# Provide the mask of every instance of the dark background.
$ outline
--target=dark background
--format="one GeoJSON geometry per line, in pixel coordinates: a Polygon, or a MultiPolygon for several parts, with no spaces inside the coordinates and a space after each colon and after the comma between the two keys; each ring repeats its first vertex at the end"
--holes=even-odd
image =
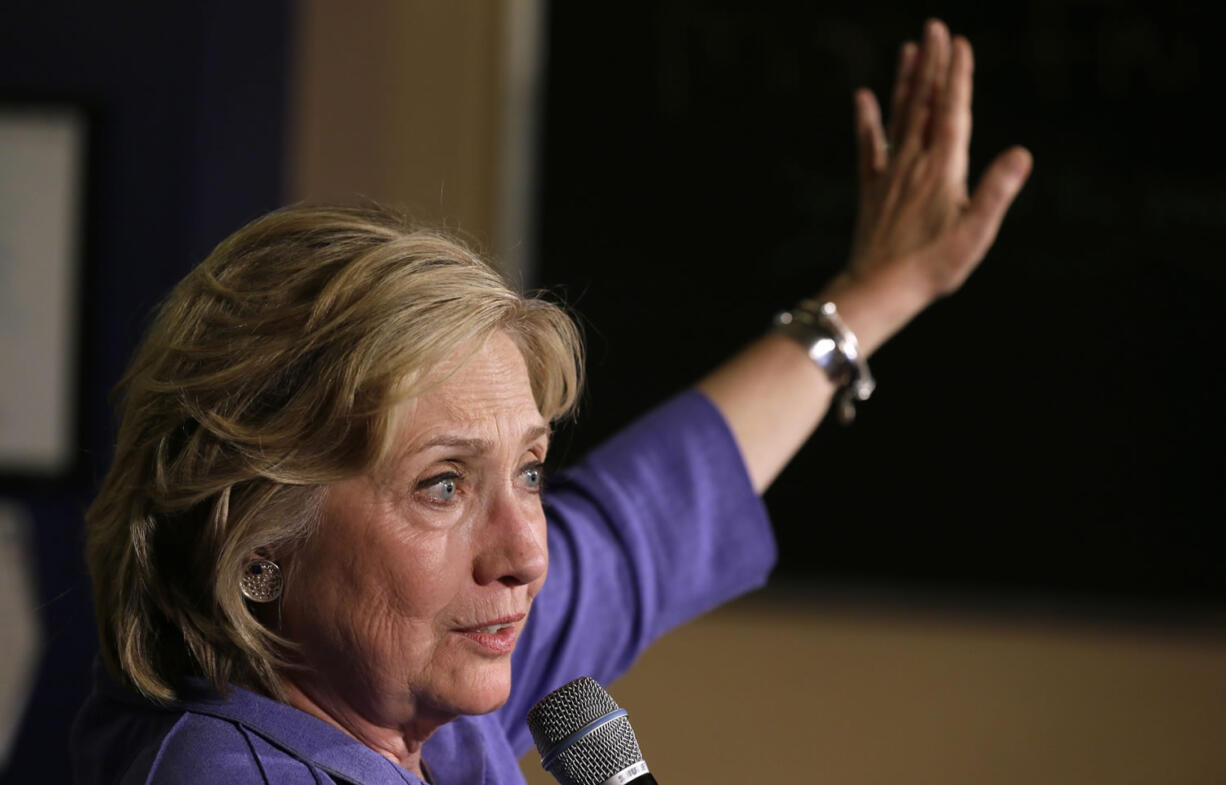
{"type": "MultiPolygon", "coordinates": [[[[1226,218],[1218,123],[1206,115],[1223,96],[1210,13],[1189,5],[1084,2],[1011,4],[944,3],[938,13],[976,47],[976,86],[972,176],[1010,144],[1024,144],[1035,154],[1035,169],[985,262],[957,295],[934,306],[872,358],[879,389],[850,429],[829,421],[766,495],[780,534],[783,577],[828,587],[853,585],[954,592],[965,598],[1163,614],[1226,606],[1220,471],[1226,362],[1221,346],[1226,278],[1217,241],[1226,218]]],[[[773,313],[816,291],[846,260],[856,197],[851,94],[860,84],[888,97],[900,42],[919,35],[925,16],[911,3],[872,3],[859,10],[833,5],[663,2],[648,12],[595,12],[585,4],[553,4],[541,209],[542,279],[560,283],[589,324],[591,386],[570,450],[577,452],[653,402],[688,383],[765,327],[773,313]]]]}
{"type": "MultiPolygon", "coordinates": [[[[977,57],[974,173],[1008,144],[1025,143],[1035,154],[1036,168],[984,265],[957,296],[932,308],[873,358],[879,389],[848,430],[827,424],[767,495],[781,538],[783,578],[816,587],[867,586],[928,596],[946,591],[965,602],[1020,602],[1166,620],[1226,610],[1218,479],[1223,428],[1223,272],[1217,243],[1226,209],[1220,162],[1218,31],[1211,12],[1190,4],[1059,3],[838,6],[803,2],[760,7],[670,0],[625,11],[554,2],[550,11],[540,206],[540,283],[558,287],[588,325],[591,382],[578,429],[561,434],[556,455],[571,458],[645,407],[682,387],[762,330],[774,312],[815,291],[845,260],[855,203],[850,91],[861,84],[888,91],[899,41],[917,35],[926,14],[939,14],[974,42],[977,57]]],[[[157,299],[226,233],[282,202],[292,2],[87,3],[48,0],[0,6],[0,100],[66,100],[86,107],[92,118],[80,357],[81,456],[76,474],[59,483],[3,485],[34,517],[46,651],[14,756],[0,783],[67,782],[66,729],[86,690],[95,646],[81,551],[81,516],[109,459],[114,424],[106,401],[157,299]]]]}
{"type": "Polygon", "coordinates": [[[96,652],[89,584],[83,561],[82,515],[110,461],[116,423],[107,399],[159,299],[226,234],[281,203],[290,17],[288,0],[255,3],[209,0],[101,3],[41,0],[0,4],[0,101],[13,105],[63,102],[84,108],[91,120],[80,301],[83,322],[78,356],[80,453],[73,476],[55,482],[0,481],[0,492],[22,504],[32,519],[38,594],[43,625],[43,655],[8,768],[0,772],[2,785],[71,782],[67,740],[71,720],[90,687],[90,665],[96,652]]]}

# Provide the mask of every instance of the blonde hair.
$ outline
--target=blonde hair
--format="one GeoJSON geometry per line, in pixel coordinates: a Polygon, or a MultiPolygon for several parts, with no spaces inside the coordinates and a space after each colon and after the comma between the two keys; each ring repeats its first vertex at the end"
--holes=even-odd
{"type": "Polygon", "coordinates": [[[493,269],[470,250],[442,233],[412,228],[399,216],[374,208],[293,207],[265,215],[227,238],[168,295],[117,390],[122,397],[122,420],[112,466],[88,514],[87,551],[103,657],[113,677],[156,700],[170,700],[186,675],[202,675],[223,693],[230,682],[284,697],[277,669],[288,665],[286,643],[259,622],[240,594],[242,566],[253,552],[285,552],[312,534],[325,484],[372,470],[392,449],[394,404],[421,392],[432,368],[445,358],[473,352],[495,331],[505,330],[521,349],[540,413],[551,422],[571,412],[582,382],[581,341],[573,321],[557,305],[513,292],[493,269]]]}

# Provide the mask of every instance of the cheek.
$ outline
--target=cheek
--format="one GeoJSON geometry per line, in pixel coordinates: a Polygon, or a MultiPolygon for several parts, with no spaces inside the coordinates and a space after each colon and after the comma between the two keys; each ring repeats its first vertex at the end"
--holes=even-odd
{"type": "Polygon", "coordinates": [[[448,659],[439,647],[456,621],[465,621],[462,574],[454,568],[445,539],[413,537],[413,541],[381,542],[371,547],[338,547],[337,542],[310,549],[297,564],[287,588],[295,596],[286,598],[284,634],[299,645],[304,662],[324,675],[328,682],[344,685],[355,694],[390,693],[408,685],[415,685],[438,665],[437,658],[448,659]]]}
{"type": "Polygon", "coordinates": [[[367,638],[386,637],[394,628],[394,619],[403,622],[432,616],[447,588],[439,584],[439,566],[446,563],[445,549],[428,537],[398,538],[381,537],[377,531],[368,530],[361,536],[346,537],[328,536],[322,532],[292,560],[286,587],[288,633],[298,632],[312,638],[329,635],[329,629],[348,638],[367,638]]]}

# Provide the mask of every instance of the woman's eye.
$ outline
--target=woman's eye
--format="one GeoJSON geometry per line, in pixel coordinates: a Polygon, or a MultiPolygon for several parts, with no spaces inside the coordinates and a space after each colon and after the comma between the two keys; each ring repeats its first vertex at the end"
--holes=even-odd
{"type": "Polygon", "coordinates": [[[430,501],[445,502],[451,501],[457,496],[459,476],[454,474],[438,475],[424,481],[418,485],[419,492],[424,493],[430,501]]]}
{"type": "Polygon", "coordinates": [[[544,465],[540,462],[535,462],[524,467],[521,471],[521,480],[525,488],[532,491],[538,491],[542,488],[544,480],[544,465]]]}

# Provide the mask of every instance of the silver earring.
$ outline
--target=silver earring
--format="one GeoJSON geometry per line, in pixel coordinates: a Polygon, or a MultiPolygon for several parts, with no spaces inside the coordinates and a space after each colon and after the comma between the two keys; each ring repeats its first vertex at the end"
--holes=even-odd
{"type": "Polygon", "coordinates": [[[249,561],[244,568],[244,573],[240,581],[240,589],[243,595],[248,599],[258,603],[264,603],[271,602],[279,598],[282,592],[283,580],[279,565],[267,559],[257,558],[249,561]]]}

